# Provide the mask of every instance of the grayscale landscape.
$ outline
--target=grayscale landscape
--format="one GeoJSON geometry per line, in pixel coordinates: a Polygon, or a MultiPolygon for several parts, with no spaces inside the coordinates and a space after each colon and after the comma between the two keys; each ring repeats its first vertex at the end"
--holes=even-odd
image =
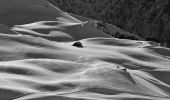
{"type": "Polygon", "coordinates": [[[62,10],[48,1],[44,0],[0,0],[0,100],[170,100],[170,48],[160,46],[160,44],[152,41],[146,41],[141,37],[121,29],[113,25],[105,23],[95,20],[68,13],[62,10]],[[118,32],[121,34],[128,34],[129,37],[134,39],[120,39],[114,36],[118,32]]]}

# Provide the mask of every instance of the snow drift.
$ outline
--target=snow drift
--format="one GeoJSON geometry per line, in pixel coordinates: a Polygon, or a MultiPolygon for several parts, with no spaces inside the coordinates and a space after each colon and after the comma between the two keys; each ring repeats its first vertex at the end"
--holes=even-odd
{"type": "Polygon", "coordinates": [[[0,0],[0,68],[0,100],[81,100],[135,100],[139,99],[146,100],[166,100],[170,99],[170,49],[158,46],[156,43],[147,41],[138,41],[113,38],[104,33],[104,32],[95,28],[95,21],[85,21],[85,22],[75,18],[44,0],[0,0]],[[77,47],[72,45],[78,40],[82,45],[82,48],[77,47]]]}

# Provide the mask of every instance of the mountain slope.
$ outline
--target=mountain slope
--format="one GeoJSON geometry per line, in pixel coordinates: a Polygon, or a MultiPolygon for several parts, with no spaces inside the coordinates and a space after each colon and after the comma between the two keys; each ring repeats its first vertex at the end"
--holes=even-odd
{"type": "Polygon", "coordinates": [[[166,47],[170,47],[170,1],[168,0],[71,0],[67,1],[63,0],[47,0],[59,7],[63,10],[68,12],[87,17],[105,22],[112,24],[120,28],[132,33],[136,34],[141,37],[149,41],[153,41],[157,42],[166,47]]]}
{"type": "MultiPolygon", "coordinates": [[[[170,99],[170,67],[169,69],[170,63],[170,49],[158,46],[156,43],[147,41],[139,41],[135,40],[119,39],[111,37],[101,30],[95,27],[96,23],[94,20],[89,20],[83,21],[72,16],[60,10],[59,8],[55,7],[44,0],[14,0],[9,4],[9,0],[0,0],[1,8],[4,8],[0,12],[1,23],[0,28],[0,100],[81,100],[125,100],[132,99],[152,100],[157,99],[162,100],[166,100],[170,99]]],[[[110,26],[110,32],[115,31],[110,26]]]]}

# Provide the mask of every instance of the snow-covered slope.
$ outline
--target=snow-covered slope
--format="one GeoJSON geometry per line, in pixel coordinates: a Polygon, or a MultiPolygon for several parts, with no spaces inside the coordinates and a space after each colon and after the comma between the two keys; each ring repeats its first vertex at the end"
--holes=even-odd
{"type": "Polygon", "coordinates": [[[95,27],[95,22],[91,21],[81,21],[71,16],[50,4],[44,0],[0,0],[0,79],[0,100],[81,100],[136,100],[140,99],[147,100],[166,100],[170,99],[170,49],[161,47],[152,42],[144,41],[138,41],[112,38],[104,33],[103,31],[99,30],[95,27]],[[76,40],[80,42],[80,45],[75,44],[76,40]]]}

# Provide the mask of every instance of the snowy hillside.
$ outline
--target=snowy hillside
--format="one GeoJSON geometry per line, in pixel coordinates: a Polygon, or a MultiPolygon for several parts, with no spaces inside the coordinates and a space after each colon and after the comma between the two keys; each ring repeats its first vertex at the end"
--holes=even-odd
{"type": "MultiPolygon", "coordinates": [[[[0,100],[140,100],[170,100],[170,49],[158,46],[155,42],[120,39],[114,38],[104,32],[96,27],[96,22],[92,20],[88,20],[84,21],[76,18],[63,11],[44,0],[0,0],[0,100]]],[[[109,31],[114,31],[110,25],[109,31]]]]}

